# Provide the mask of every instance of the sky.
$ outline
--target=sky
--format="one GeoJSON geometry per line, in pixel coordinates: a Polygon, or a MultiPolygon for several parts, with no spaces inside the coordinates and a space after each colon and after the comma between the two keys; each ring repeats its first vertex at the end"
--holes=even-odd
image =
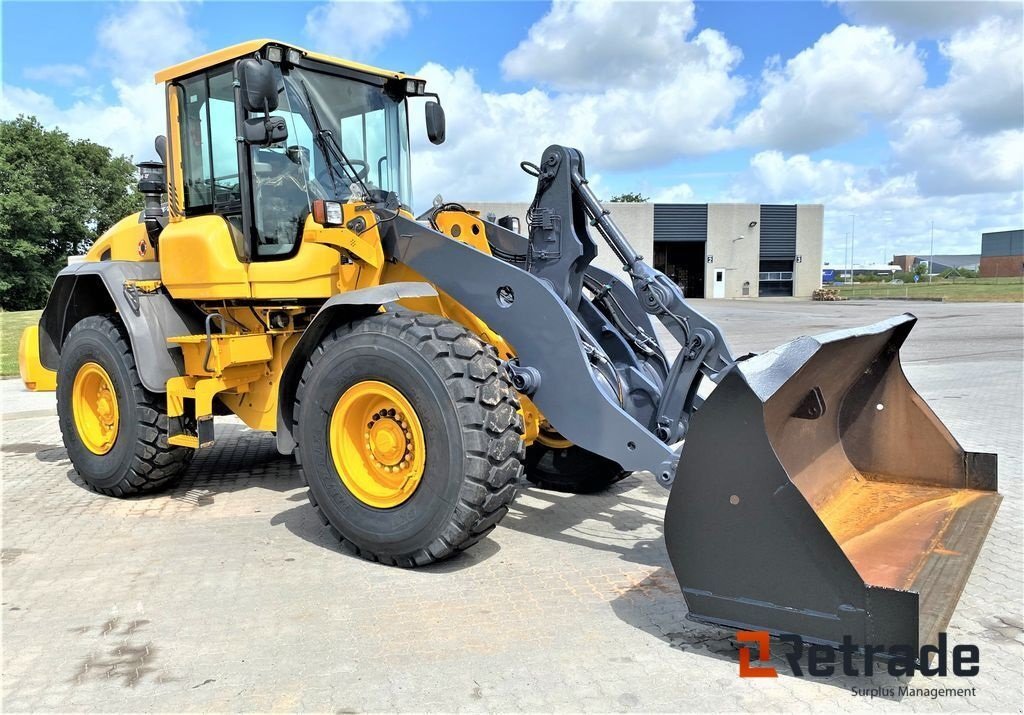
{"type": "Polygon", "coordinates": [[[545,147],[555,143],[578,147],[586,157],[591,184],[600,197],[635,191],[661,202],[821,203],[825,205],[825,262],[887,262],[893,253],[929,254],[934,224],[934,254],[979,253],[981,232],[1024,226],[1024,104],[1022,3],[901,1],[887,2],[619,2],[556,0],[552,2],[289,2],[3,2],[0,6],[2,49],[1,119],[24,114],[140,160],[153,158],[152,137],[166,132],[162,90],[152,83],[155,70],[246,39],[269,37],[330,54],[418,74],[441,96],[448,120],[447,142],[438,148],[427,142],[420,112],[412,113],[414,205],[422,210],[438,193],[453,202],[530,200],[536,186],[518,167],[521,160],[538,161],[545,147]]]}

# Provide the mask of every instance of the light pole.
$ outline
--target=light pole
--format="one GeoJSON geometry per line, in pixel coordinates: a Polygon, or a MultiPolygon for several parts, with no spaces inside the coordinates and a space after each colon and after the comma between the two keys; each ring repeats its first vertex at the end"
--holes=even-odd
{"type": "Polygon", "coordinates": [[[855,262],[854,258],[855,248],[855,214],[851,213],[850,215],[851,219],[851,246],[850,250],[851,256],[851,274],[852,272],[852,266],[855,262]]]}
{"type": "Polygon", "coordinates": [[[845,240],[844,257],[847,263],[846,280],[847,284],[852,284],[852,263],[849,244],[850,232],[845,232],[845,240]]]}
{"type": "Polygon", "coordinates": [[[932,281],[933,268],[934,250],[934,219],[931,222],[931,230],[930,253],[929,261],[928,266],[928,282],[931,283],[932,281]]]}

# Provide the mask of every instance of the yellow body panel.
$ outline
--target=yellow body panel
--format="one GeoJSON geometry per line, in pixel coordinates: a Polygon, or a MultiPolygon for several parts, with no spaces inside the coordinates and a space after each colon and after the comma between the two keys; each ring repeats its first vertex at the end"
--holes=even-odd
{"type": "Polygon", "coordinates": [[[180,135],[179,96],[177,89],[173,86],[167,84],[165,91],[168,118],[167,153],[167,164],[166,168],[168,211],[169,221],[173,223],[184,220],[183,209],[185,205],[184,188],[183,163],[180,147],[180,135]]]}
{"type": "Polygon", "coordinates": [[[459,211],[441,211],[435,217],[435,223],[440,231],[452,238],[475,248],[490,255],[491,251],[487,241],[483,222],[476,214],[459,211]]]}
{"type": "Polygon", "coordinates": [[[161,280],[172,296],[179,299],[208,300],[250,298],[250,288],[246,265],[239,260],[228,222],[220,216],[206,215],[189,218],[169,225],[161,232],[159,242],[160,252],[161,280]]]}
{"type": "Polygon", "coordinates": [[[261,50],[269,44],[278,45],[296,50],[309,58],[338,66],[357,70],[383,77],[400,79],[416,77],[399,72],[392,71],[303,49],[292,44],[270,39],[257,39],[244,42],[191,59],[156,72],[154,78],[157,83],[169,81],[195,73],[231,60],[249,56],[261,50]]]}
{"type": "Polygon", "coordinates": [[[266,431],[276,431],[277,427],[278,388],[280,378],[301,335],[297,331],[273,335],[273,356],[264,374],[249,384],[247,392],[235,394],[231,393],[221,393],[218,398],[251,429],[266,431]]]}
{"type": "Polygon", "coordinates": [[[39,330],[38,325],[33,325],[24,329],[20,337],[18,357],[20,376],[26,388],[32,391],[53,391],[56,387],[56,373],[45,368],[41,363],[39,355],[39,330]]]}
{"type": "Polygon", "coordinates": [[[349,253],[376,269],[384,263],[384,257],[376,225],[377,217],[362,204],[343,204],[344,223],[361,216],[368,226],[359,233],[344,227],[325,227],[315,222],[311,216],[307,216],[303,231],[303,241],[333,246],[349,253]]]}
{"type": "Polygon", "coordinates": [[[272,357],[271,338],[267,333],[223,333],[215,334],[208,338],[204,335],[193,335],[173,337],[167,340],[176,344],[181,348],[184,358],[186,373],[193,376],[219,376],[232,367],[268,362],[272,357]]]}
{"type": "Polygon", "coordinates": [[[141,214],[132,214],[117,222],[99,237],[86,254],[86,261],[99,261],[105,259],[123,261],[152,261],[156,260],[155,252],[149,240],[145,224],[139,221],[141,214]]]}
{"type": "Polygon", "coordinates": [[[339,273],[339,252],[333,248],[303,240],[296,255],[285,260],[251,262],[247,268],[252,298],[276,299],[326,298],[336,292],[339,273]]]}

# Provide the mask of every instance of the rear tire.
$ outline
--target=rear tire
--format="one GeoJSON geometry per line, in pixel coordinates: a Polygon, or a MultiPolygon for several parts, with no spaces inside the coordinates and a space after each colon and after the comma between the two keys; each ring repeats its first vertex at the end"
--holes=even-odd
{"type": "MultiPolygon", "coordinates": [[[[404,567],[420,566],[448,557],[472,545],[489,533],[507,512],[522,474],[523,426],[516,394],[500,366],[495,350],[452,321],[433,315],[405,311],[378,314],[336,329],[324,337],[306,365],[296,395],[296,454],[312,503],[345,550],[371,560],[404,567]],[[379,420],[398,419],[403,431],[413,422],[410,452],[424,460],[410,493],[385,492],[383,496],[373,494],[375,482],[361,492],[357,480],[367,481],[365,465],[378,456],[369,445],[369,430],[364,451],[362,429],[374,430],[378,414],[371,412],[368,420],[353,420],[354,436],[348,443],[339,442],[337,416],[365,390],[395,394],[411,408],[413,420],[392,410],[379,420]]],[[[383,455],[396,438],[387,438],[383,455]]]]}
{"type": "Polygon", "coordinates": [[[57,374],[57,391],[58,417],[64,443],[73,466],[86,484],[97,492],[113,497],[125,497],[155,492],[169,487],[179,480],[193,457],[193,450],[168,445],[166,403],[164,396],[149,392],[141,382],[131,348],[118,318],[113,315],[97,315],[84,318],[72,328],[62,349],[57,374]],[[76,381],[80,386],[91,373],[93,383],[102,386],[104,415],[113,415],[113,426],[99,432],[101,436],[113,432],[112,443],[104,443],[86,423],[89,418],[83,407],[81,393],[76,399],[76,381]]]}
{"type": "Polygon", "coordinates": [[[525,475],[530,482],[543,489],[562,492],[581,494],[591,494],[601,492],[631,474],[615,462],[575,445],[563,447],[554,447],[535,442],[526,451],[525,475]]]}

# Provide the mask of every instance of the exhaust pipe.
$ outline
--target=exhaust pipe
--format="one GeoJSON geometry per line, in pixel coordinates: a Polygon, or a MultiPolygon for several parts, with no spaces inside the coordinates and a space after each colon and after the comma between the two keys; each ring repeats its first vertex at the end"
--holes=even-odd
{"type": "Polygon", "coordinates": [[[799,634],[808,641],[837,646],[847,634],[857,643],[931,645],[947,625],[999,506],[995,454],[966,452],[907,381],[897,354],[917,319],[907,314],[867,327],[801,338],[733,366],[693,417],[667,507],[665,531],[669,554],[692,619],[739,629],[799,634]]]}

